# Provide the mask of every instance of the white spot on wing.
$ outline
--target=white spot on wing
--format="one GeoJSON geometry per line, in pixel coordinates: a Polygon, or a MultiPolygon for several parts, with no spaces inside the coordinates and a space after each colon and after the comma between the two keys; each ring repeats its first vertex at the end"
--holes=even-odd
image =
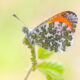
{"type": "Polygon", "coordinates": [[[50,42],[51,47],[52,46],[52,42],[50,42]]]}
{"type": "Polygon", "coordinates": [[[38,27],[40,33],[41,31],[42,33],[41,27],[38,27]]]}
{"type": "Polygon", "coordinates": [[[54,36],[52,34],[48,33],[44,36],[47,37],[54,36]]]}
{"type": "Polygon", "coordinates": [[[46,25],[45,29],[48,30],[49,26],[49,23],[46,23],[46,25]]]}
{"type": "Polygon", "coordinates": [[[42,41],[45,42],[45,40],[42,41]]]}

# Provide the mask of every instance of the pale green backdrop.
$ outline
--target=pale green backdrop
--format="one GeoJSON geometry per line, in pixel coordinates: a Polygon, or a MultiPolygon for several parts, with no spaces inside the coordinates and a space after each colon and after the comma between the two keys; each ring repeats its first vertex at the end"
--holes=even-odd
{"type": "MultiPolygon", "coordinates": [[[[62,62],[65,66],[64,76],[64,80],[80,80],[79,76],[80,74],[80,30],[79,26],[80,22],[80,0],[0,0],[0,80],[23,80],[25,72],[27,68],[30,63],[30,52],[26,46],[22,43],[24,35],[24,33],[22,33],[22,26],[24,26],[23,24],[18,21],[14,18],[12,16],[13,13],[15,13],[26,23],[29,28],[33,28],[35,27],[42,22],[52,16],[56,14],[57,13],[68,10],[75,12],[78,16],[78,23],[74,39],[74,42],[72,46],[68,51],[63,54],[55,54],[49,59],[54,60],[58,60],[62,62]]],[[[37,72],[31,74],[29,78],[29,80],[46,80],[45,76],[38,71],[35,71],[37,72]]]]}

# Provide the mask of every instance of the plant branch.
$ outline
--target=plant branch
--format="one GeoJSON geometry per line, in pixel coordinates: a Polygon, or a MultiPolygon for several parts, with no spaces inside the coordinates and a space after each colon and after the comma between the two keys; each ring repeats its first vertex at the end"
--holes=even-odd
{"type": "Polygon", "coordinates": [[[24,43],[29,46],[27,47],[30,48],[31,52],[31,61],[32,63],[29,68],[26,72],[24,80],[27,80],[31,72],[31,71],[35,71],[37,63],[36,57],[35,46],[35,45],[30,44],[27,38],[24,38],[24,43]]]}
{"type": "Polygon", "coordinates": [[[27,70],[25,75],[24,80],[27,80],[32,70],[32,65],[30,65],[28,70],[27,70]]]}

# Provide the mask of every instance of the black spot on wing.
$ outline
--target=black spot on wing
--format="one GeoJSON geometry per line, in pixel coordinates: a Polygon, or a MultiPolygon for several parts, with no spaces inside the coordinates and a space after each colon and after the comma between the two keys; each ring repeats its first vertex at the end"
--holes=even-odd
{"type": "Polygon", "coordinates": [[[66,14],[62,14],[62,16],[66,17],[71,23],[77,23],[78,22],[78,18],[76,14],[75,13],[70,11],[66,11],[67,13],[66,14]]]}
{"type": "Polygon", "coordinates": [[[77,18],[77,16],[74,12],[70,11],[65,11],[68,13],[75,15],[77,18]]]}

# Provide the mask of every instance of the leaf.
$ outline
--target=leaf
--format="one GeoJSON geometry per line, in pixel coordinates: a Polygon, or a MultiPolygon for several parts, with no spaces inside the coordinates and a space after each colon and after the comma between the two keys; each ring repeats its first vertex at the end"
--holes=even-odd
{"type": "Polygon", "coordinates": [[[46,50],[42,48],[39,48],[38,51],[38,57],[41,59],[45,59],[49,57],[53,54],[53,52],[46,50]]]}
{"type": "Polygon", "coordinates": [[[50,61],[52,62],[47,61],[45,62],[43,62],[37,66],[38,69],[46,75],[47,79],[48,80],[63,80],[62,75],[64,71],[64,67],[63,64],[59,63],[61,62],[55,61],[50,61]]]}

